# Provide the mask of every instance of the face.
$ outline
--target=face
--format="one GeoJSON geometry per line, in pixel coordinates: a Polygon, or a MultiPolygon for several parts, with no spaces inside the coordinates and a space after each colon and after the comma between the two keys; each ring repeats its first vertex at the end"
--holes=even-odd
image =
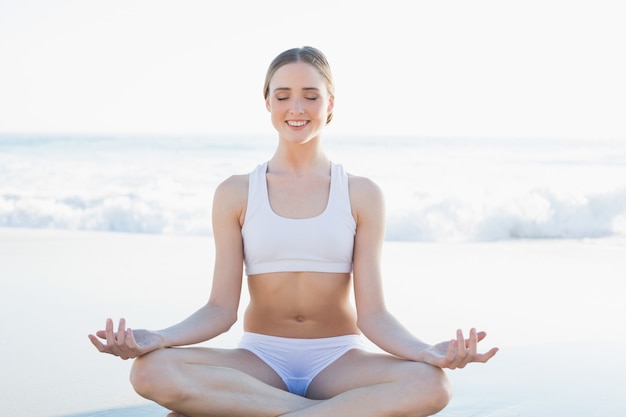
{"type": "Polygon", "coordinates": [[[266,107],[271,114],[272,124],[278,132],[281,139],[293,143],[305,143],[318,138],[326,123],[328,114],[332,111],[334,100],[328,93],[324,79],[312,65],[302,62],[295,62],[280,67],[274,74],[269,85],[269,92],[266,102],[266,107]]]}

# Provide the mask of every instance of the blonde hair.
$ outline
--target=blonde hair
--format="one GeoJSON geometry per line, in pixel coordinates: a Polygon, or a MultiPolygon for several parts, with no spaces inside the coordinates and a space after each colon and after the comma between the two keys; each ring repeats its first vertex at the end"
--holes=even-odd
{"type": "MultiPolygon", "coordinates": [[[[334,97],[335,91],[335,86],[330,66],[324,54],[316,48],[308,46],[300,47],[287,50],[278,55],[271,63],[266,74],[263,90],[264,98],[267,99],[269,95],[269,88],[270,82],[273,76],[278,69],[287,64],[298,62],[303,62],[312,65],[319,73],[325,81],[328,92],[331,97],[334,97]]],[[[326,124],[329,124],[333,116],[332,111],[328,114],[326,124]]]]}

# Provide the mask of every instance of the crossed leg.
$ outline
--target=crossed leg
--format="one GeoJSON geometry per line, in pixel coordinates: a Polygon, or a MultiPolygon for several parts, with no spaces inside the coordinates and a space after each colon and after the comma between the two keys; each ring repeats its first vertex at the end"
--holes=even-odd
{"type": "Polygon", "coordinates": [[[244,349],[170,348],[155,351],[136,359],[131,370],[131,382],[138,394],[169,409],[190,417],[233,417],[237,416],[264,417],[277,416],[312,405],[316,401],[288,393],[281,378],[267,365],[252,353],[244,349]]]}
{"type": "Polygon", "coordinates": [[[284,415],[284,417],[345,416],[373,417],[392,416],[420,417],[433,415],[445,407],[451,398],[451,390],[445,372],[439,368],[423,363],[408,361],[385,354],[379,354],[358,350],[351,350],[327,367],[312,381],[307,392],[307,398],[324,400],[305,408],[284,415]]]}
{"type": "Polygon", "coordinates": [[[419,417],[432,415],[444,407],[451,397],[444,371],[426,364],[407,361],[387,355],[370,353],[358,350],[349,351],[321,372],[310,384],[306,398],[289,393],[280,377],[268,366],[251,352],[240,349],[227,350],[202,348],[160,349],[135,360],[131,374],[131,382],[139,394],[183,415],[191,417],[220,417],[251,416],[266,417],[283,416],[287,417],[358,416],[362,417],[403,416],[419,417]]]}

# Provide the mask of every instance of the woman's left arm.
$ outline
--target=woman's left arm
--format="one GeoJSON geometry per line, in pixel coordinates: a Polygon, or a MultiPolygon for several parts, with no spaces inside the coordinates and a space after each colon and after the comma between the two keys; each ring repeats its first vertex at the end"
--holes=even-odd
{"type": "Polygon", "coordinates": [[[383,193],[375,183],[366,178],[351,176],[350,181],[350,195],[353,213],[357,224],[353,261],[355,302],[358,316],[358,326],[366,337],[386,352],[406,359],[430,363],[437,366],[449,368],[463,367],[470,362],[485,362],[497,352],[495,348],[484,354],[478,354],[476,344],[485,337],[485,333],[472,330],[468,339],[464,338],[462,332],[458,331],[455,339],[433,345],[423,342],[406,329],[387,309],[384,298],[381,269],[381,257],[385,226],[385,213],[383,193]]]}

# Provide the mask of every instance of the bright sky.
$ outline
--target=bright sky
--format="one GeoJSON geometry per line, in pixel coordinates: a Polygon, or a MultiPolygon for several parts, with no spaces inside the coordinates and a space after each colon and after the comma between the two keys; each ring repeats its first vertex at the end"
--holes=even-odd
{"type": "Polygon", "coordinates": [[[335,134],[397,134],[422,136],[581,138],[626,139],[626,6],[622,0],[428,1],[276,1],[54,0],[0,0],[0,132],[101,133],[272,133],[261,92],[265,69],[276,54],[293,46],[311,45],[320,48],[329,57],[337,83],[335,118],[329,128],[335,134]]]}

